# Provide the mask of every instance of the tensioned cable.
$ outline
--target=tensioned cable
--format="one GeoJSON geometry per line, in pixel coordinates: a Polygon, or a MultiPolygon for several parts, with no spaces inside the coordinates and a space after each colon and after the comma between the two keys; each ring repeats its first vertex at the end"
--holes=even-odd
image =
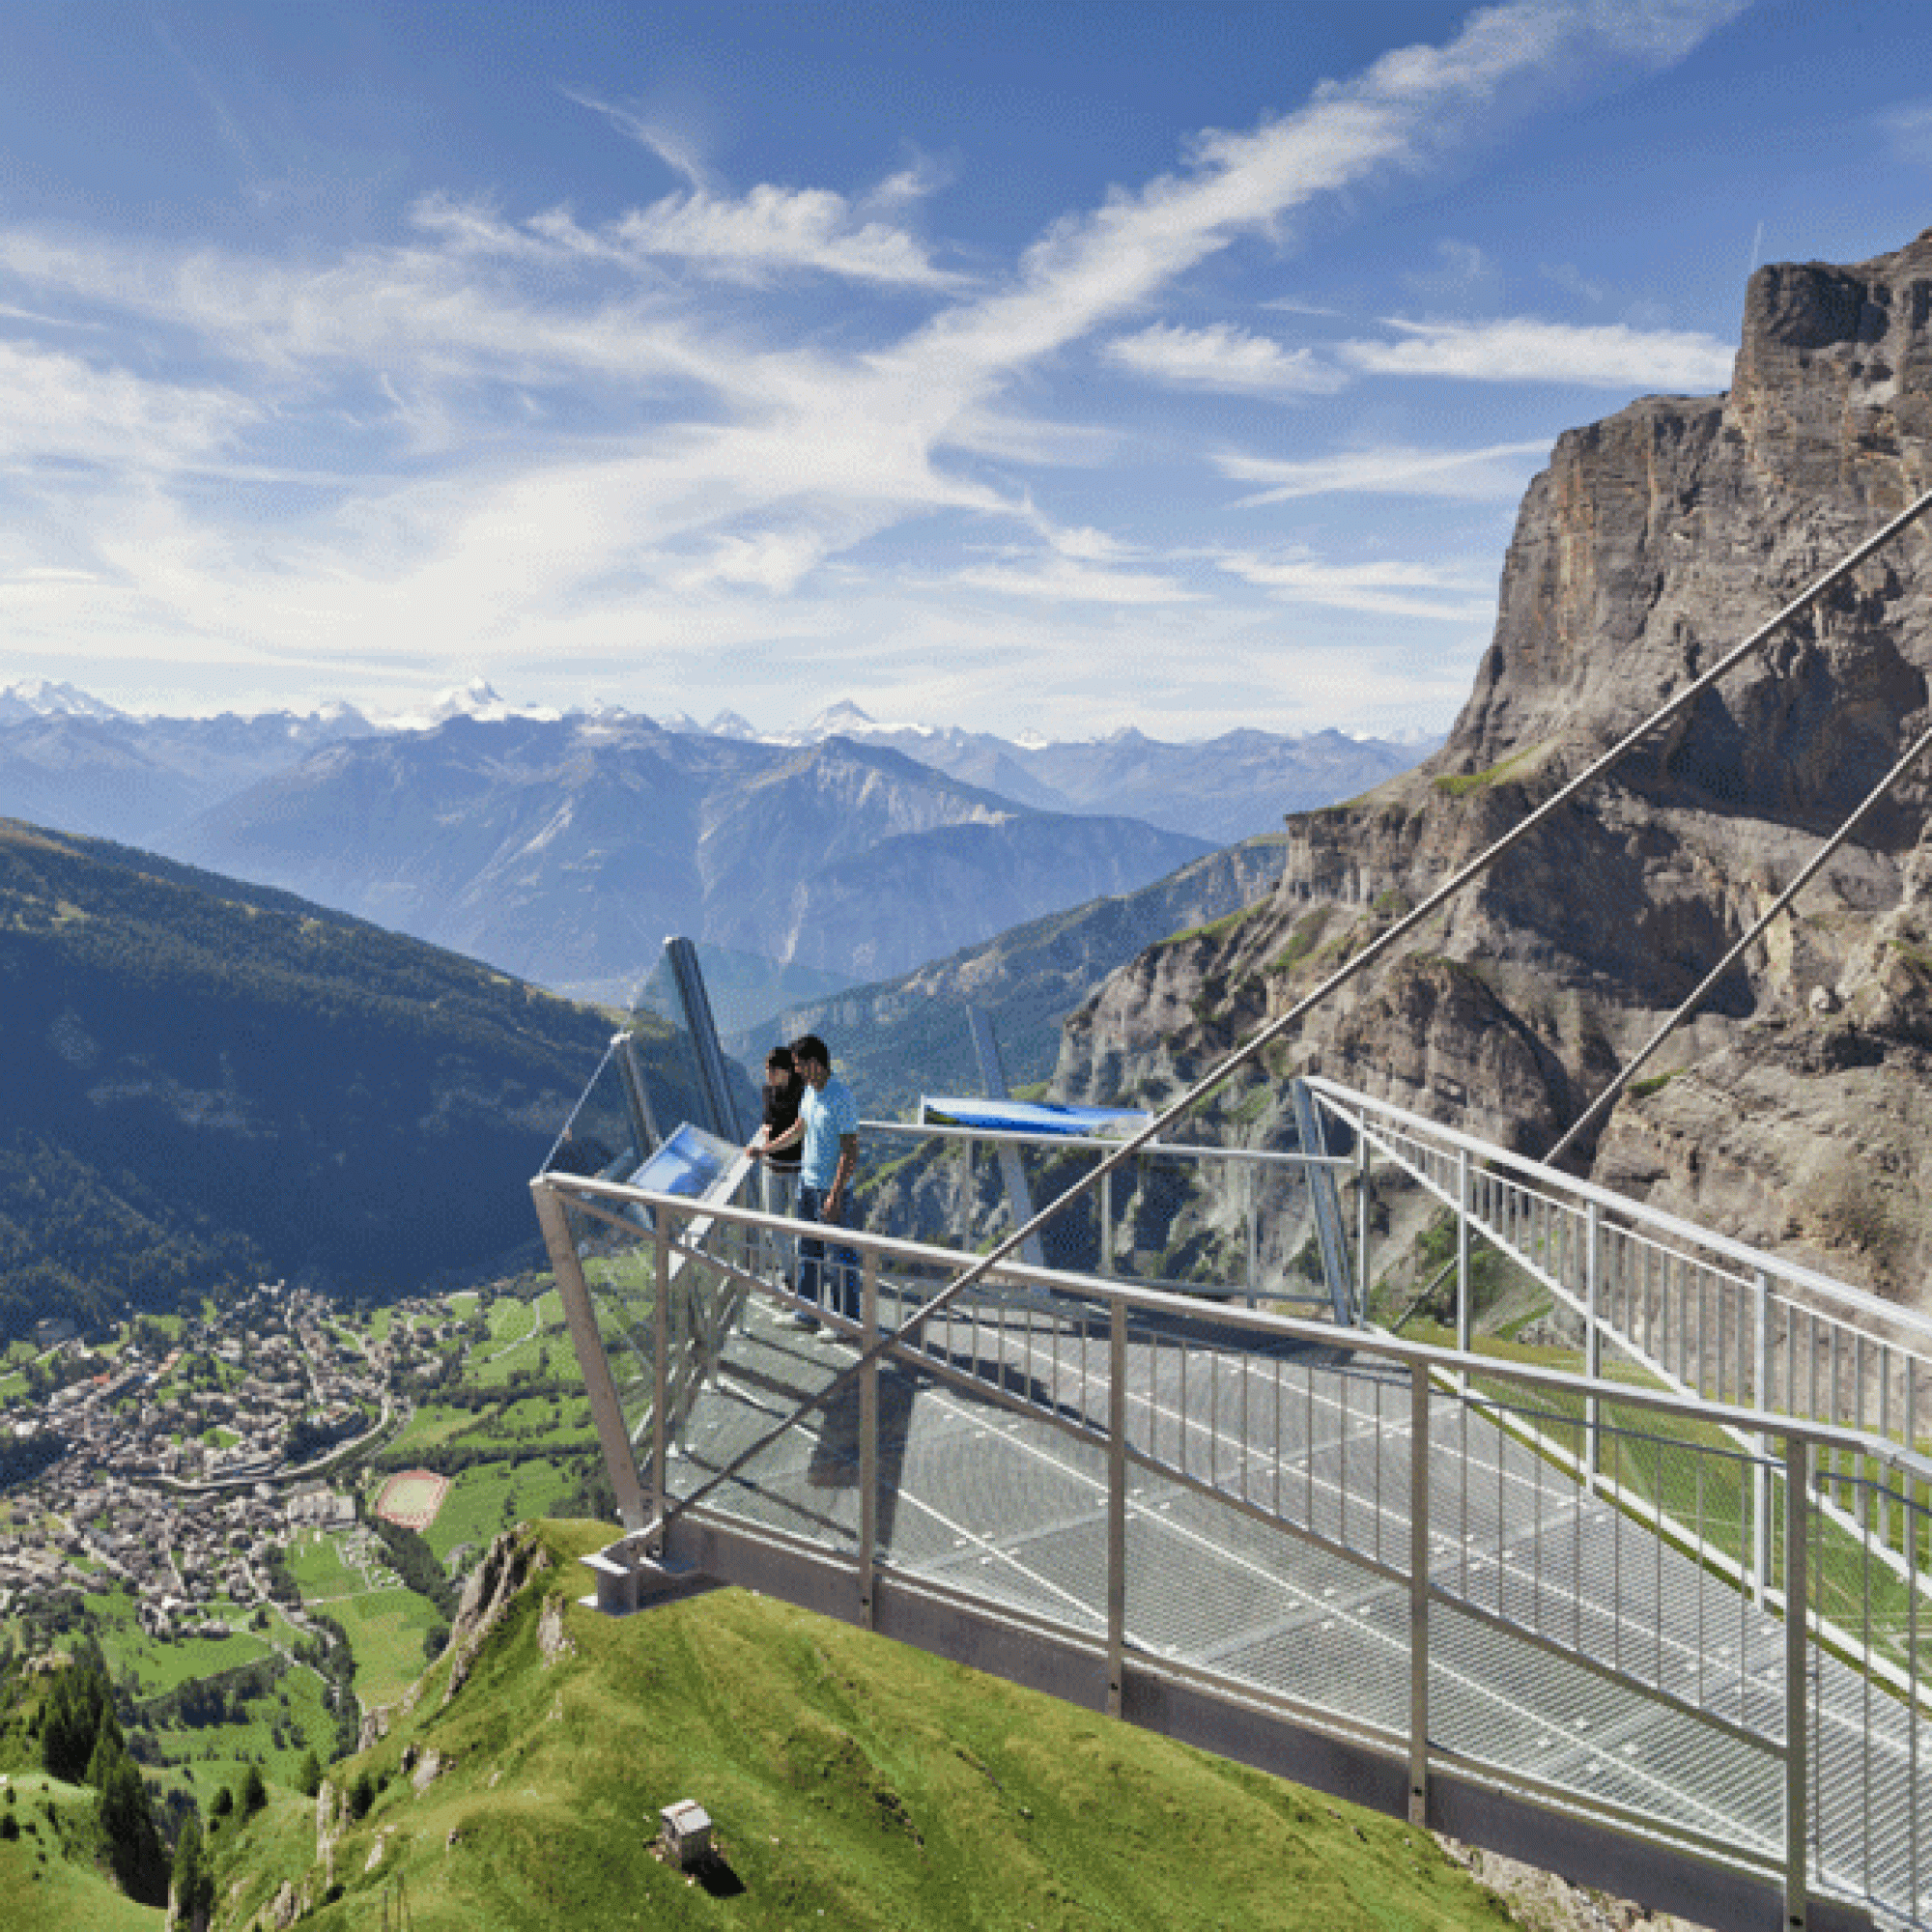
{"type": "Polygon", "coordinates": [[[702,1501],[868,1366],[1012,1255],[1020,1245],[1258,1057],[1327,999],[1383,956],[1468,884],[1482,875],[1590,783],[1614,767],[1654,730],[1685,709],[1776,633],[1932,508],[1930,489],[1659,708],[1321,984],[1223,1061],[1105,1157],[1079,1181],[972,1264],[896,1328],[880,1336],[822,1390],[741,1452],[696,1490],[667,1505],[659,1521],[641,1533],[648,1543],[674,1518],[702,1501]]]}
{"type": "Polygon", "coordinates": [[[1700,1006],[1731,967],[1791,904],[1801,892],[1928,748],[1932,748],[1932,727],[1920,735],[1832,838],[1826,841],[1768,909],[1737,942],[1546,1154],[1542,1163],[1551,1166],[1594,1123],[1604,1116],[1672,1032],[1700,1006]]]}

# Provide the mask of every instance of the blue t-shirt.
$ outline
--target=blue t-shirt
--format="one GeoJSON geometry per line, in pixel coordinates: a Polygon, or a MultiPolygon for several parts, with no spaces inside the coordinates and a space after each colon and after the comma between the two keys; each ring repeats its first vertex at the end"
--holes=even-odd
{"type": "Polygon", "coordinates": [[[840,1137],[859,1134],[860,1119],[855,1099],[847,1086],[834,1074],[820,1091],[808,1086],[800,1104],[800,1117],[805,1122],[801,1178],[803,1185],[823,1191],[830,1188],[837,1173],[840,1137]]]}

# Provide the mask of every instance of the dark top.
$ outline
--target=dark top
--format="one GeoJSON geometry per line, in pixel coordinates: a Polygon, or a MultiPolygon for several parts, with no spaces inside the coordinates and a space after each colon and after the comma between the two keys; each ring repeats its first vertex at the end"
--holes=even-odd
{"type": "MultiPolygon", "coordinates": [[[[795,1076],[782,1086],[775,1088],[768,1084],[764,1089],[763,1120],[768,1143],[792,1127],[797,1121],[805,1089],[802,1079],[795,1076]]],[[[770,1167],[782,1174],[795,1175],[800,1171],[804,1147],[801,1141],[767,1156],[770,1167]]]]}

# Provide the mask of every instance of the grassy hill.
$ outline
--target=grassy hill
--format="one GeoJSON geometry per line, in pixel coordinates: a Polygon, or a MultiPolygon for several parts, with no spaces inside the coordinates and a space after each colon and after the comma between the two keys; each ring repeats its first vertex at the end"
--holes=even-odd
{"type": "MultiPolygon", "coordinates": [[[[611,1037],[610,1015],[555,998],[461,957],[303,902],[126,848],[0,820],[0,1342],[49,1313],[96,1322],[132,1307],[165,1311],[228,1280],[319,1270],[346,1290],[381,1293],[491,1264],[535,1236],[526,1185],[611,1037]]],[[[657,1022],[639,1021],[669,1116],[686,1085],[657,1022]]]]}
{"type": "Polygon", "coordinates": [[[96,1792],[33,1773],[15,1773],[6,1778],[0,1797],[0,1820],[13,1816],[18,1835],[9,1835],[0,1827],[0,1925],[8,1928],[57,1927],[62,1932],[163,1932],[164,1912],[135,1903],[124,1895],[101,1862],[99,1835],[94,1820],[96,1792]]]}
{"type": "Polygon", "coordinates": [[[330,1770],[330,1787],[374,1799],[319,1859],[316,1802],[279,1793],[258,1818],[215,1833],[221,1928],[245,1924],[287,1886],[318,1932],[382,1923],[382,1899],[400,1883],[415,1927],[602,1932],[618,1925],[763,1928],[1012,1928],[1012,1932],[1320,1927],[1325,1932],[1498,1926],[1509,1915],[1419,1832],[797,1610],[734,1590],[616,1622],[576,1606],[584,1578],[572,1560],[609,1536],[595,1523],[549,1523],[517,1534],[530,1572],[446,1708],[443,1695],[464,1633],[381,1744],[330,1770]],[[707,1806],[729,1870],[723,1880],[695,1884],[652,1858],[659,1806],[688,1797],[707,1806]]]}

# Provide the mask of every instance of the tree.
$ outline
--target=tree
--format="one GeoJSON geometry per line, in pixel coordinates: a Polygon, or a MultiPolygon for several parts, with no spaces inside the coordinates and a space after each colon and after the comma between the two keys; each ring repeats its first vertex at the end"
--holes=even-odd
{"type": "Polygon", "coordinates": [[[176,1915],[185,1932],[204,1932],[213,1914],[214,1899],[214,1878],[212,1861],[207,1855],[198,1824],[191,1811],[182,1826],[173,1862],[173,1890],[176,1915]]]}
{"type": "Polygon", "coordinates": [[[251,1764],[243,1786],[241,1803],[242,1814],[244,1818],[252,1817],[266,1807],[268,1796],[259,1765],[251,1764]]]}
{"type": "Polygon", "coordinates": [[[313,1797],[319,1792],[321,1781],[321,1767],[316,1751],[311,1747],[305,1754],[298,1771],[297,1787],[304,1796],[313,1797]]]}
{"type": "Polygon", "coordinates": [[[147,1788],[131,1759],[118,1755],[107,1774],[97,1805],[98,1818],[109,1849],[109,1861],[125,1893],[141,1903],[156,1906],[166,1905],[169,1887],[169,1860],[155,1821],[147,1788]]]}

